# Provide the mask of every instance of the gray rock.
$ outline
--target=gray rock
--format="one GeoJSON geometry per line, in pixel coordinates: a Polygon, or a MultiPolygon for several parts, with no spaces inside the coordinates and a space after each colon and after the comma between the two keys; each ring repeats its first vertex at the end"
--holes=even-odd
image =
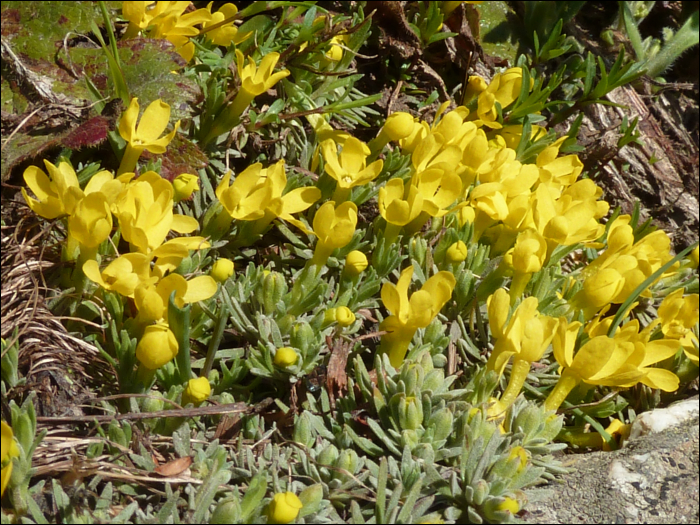
{"type": "MultiPolygon", "coordinates": [[[[697,407],[698,399],[694,398],[695,410],[686,410],[688,417],[656,433],[649,433],[629,440],[623,449],[611,452],[596,452],[566,456],[564,463],[572,472],[549,484],[528,491],[529,503],[522,517],[525,522],[532,523],[699,523],[699,424],[697,407]]],[[[657,415],[664,420],[668,420],[668,411],[657,415]]],[[[677,408],[674,413],[682,412],[677,408]]]]}

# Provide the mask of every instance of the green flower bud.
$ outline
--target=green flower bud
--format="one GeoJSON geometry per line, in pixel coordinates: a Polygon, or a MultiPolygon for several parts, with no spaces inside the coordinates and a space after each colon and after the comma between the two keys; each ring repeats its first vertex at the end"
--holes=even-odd
{"type": "Polygon", "coordinates": [[[423,368],[415,364],[412,364],[407,367],[403,367],[400,374],[399,379],[403,381],[405,385],[407,394],[412,395],[416,393],[420,393],[424,378],[424,373],[423,368]]]}
{"type": "Polygon", "coordinates": [[[289,334],[292,329],[294,322],[296,318],[293,314],[288,314],[281,317],[277,322],[278,327],[280,331],[283,336],[289,334]]]}
{"type": "Polygon", "coordinates": [[[270,272],[263,278],[261,303],[267,315],[272,314],[276,309],[278,303],[288,291],[288,287],[284,276],[278,272],[270,272]]]}
{"type": "Polygon", "coordinates": [[[234,263],[229,259],[224,258],[220,258],[214,263],[210,272],[210,276],[217,282],[224,282],[234,274],[234,263]]]}
{"type": "Polygon", "coordinates": [[[298,358],[298,354],[293,348],[289,347],[284,347],[277,349],[274,358],[274,364],[280,367],[285,368],[289,367],[293,365],[297,362],[298,358]]]}
{"type": "Polygon", "coordinates": [[[358,277],[368,266],[368,261],[366,255],[360,251],[354,250],[349,253],[346,257],[344,272],[351,277],[358,277]]]}
{"type": "Polygon", "coordinates": [[[415,260],[419,265],[419,266],[424,267],[428,248],[427,241],[421,237],[414,237],[410,242],[409,246],[411,258],[415,260]]]}
{"type": "Polygon", "coordinates": [[[290,523],[296,519],[303,505],[298,496],[291,492],[275,494],[268,507],[268,523],[285,524],[290,523]]]}
{"type": "Polygon", "coordinates": [[[334,464],[337,460],[339,456],[339,452],[336,446],[332,444],[330,444],[321,451],[317,457],[317,461],[319,464],[329,466],[334,464]]]}
{"type": "Polygon", "coordinates": [[[163,396],[159,393],[151,391],[150,395],[155,397],[148,397],[143,400],[142,408],[142,412],[157,412],[163,410],[164,406],[164,401],[163,396]]]}
{"type": "Polygon", "coordinates": [[[228,498],[220,501],[210,519],[212,524],[227,524],[239,522],[241,515],[241,509],[240,504],[236,498],[228,498]]]}
{"type": "Polygon", "coordinates": [[[419,444],[420,440],[416,431],[414,430],[404,430],[401,434],[401,448],[408,446],[412,452],[419,444]]]}
{"type": "Polygon", "coordinates": [[[464,242],[460,240],[450,246],[447,250],[446,255],[446,261],[453,264],[457,264],[464,261],[467,257],[468,253],[467,247],[464,242]]]}
{"type": "Polygon", "coordinates": [[[316,333],[308,323],[305,322],[297,323],[292,330],[290,341],[293,347],[300,349],[304,354],[316,343],[316,333]]]}
{"type": "Polygon", "coordinates": [[[318,483],[304,489],[299,495],[299,498],[303,505],[303,509],[300,513],[301,517],[317,512],[323,499],[324,491],[322,483],[318,483]]]}
{"type": "MultiPolygon", "coordinates": [[[[351,449],[343,449],[335,463],[335,467],[346,471],[353,475],[358,471],[361,466],[359,458],[356,452],[351,449]]],[[[333,477],[338,479],[345,480],[349,478],[344,473],[334,472],[333,477]]]]}
{"type": "Polygon", "coordinates": [[[486,499],[489,494],[490,490],[490,486],[488,482],[480,478],[473,486],[473,503],[476,505],[482,505],[486,499]]]}
{"type": "Polygon", "coordinates": [[[349,308],[345,306],[341,306],[336,309],[336,321],[340,327],[348,327],[352,325],[355,321],[355,316],[353,312],[349,308]]]}
{"type": "Polygon", "coordinates": [[[433,426],[435,430],[433,436],[433,441],[441,441],[448,438],[447,437],[452,433],[454,417],[451,411],[446,407],[435,412],[429,419],[428,426],[433,426]]]}
{"type": "Polygon", "coordinates": [[[297,443],[304,445],[309,449],[313,447],[315,440],[312,431],[312,424],[309,418],[309,414],[305,411],[296,420],[293,433],[293,440],[297,443]]]}
{"type": "Polygon", "coordinates": [[[409,396],[403,398],[399,405],[399,424],[402,430],[416,430],[421,426],[423,419],[423,408],[421,400],[413,396],[409,396]]]}

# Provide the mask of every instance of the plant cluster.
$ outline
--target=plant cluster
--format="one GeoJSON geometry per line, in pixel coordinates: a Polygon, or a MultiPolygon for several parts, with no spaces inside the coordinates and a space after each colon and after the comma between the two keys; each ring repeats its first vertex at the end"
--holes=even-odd
{"type": "MultiPolygon", "coordinates": [[[[122,76],[116,38],[103,3],[110,42],[103,45],[115,92],[126,106],[109,138],[119,164],[74,161],[69,154],[24,171],[23,199],[36,214],[51,221],[65,264],[53,283],[63,291],[53,300],[55,309],[92,322],[101,329],[83,333],[118,376],[107,389],[134,396],[111,409],[121,412],[157,412],[167,406],[194,407],[241,402],[253,406],[270,396],[273,412],[247,411],[240,416],[237,442],[230,452],[207,429],[211,416],[153,418],[144,423],[153,434],[171,435],[177,456],[193,456],[193,474],[202,484],[174,490],[169,483],[157,503],[138,498],[137,491],[97,480],[87,486],[102,489],[92,516],[74,506],[56,481],[50,488],[65,520],[106,520],[117,488],[134,500],[114,520],[174,522],[185,507],[194,523],[271,523],[348,521],[357,523],[500,522],[511,520],[527,503],[525,488],[565,471],[552,454],[570,444],[615,448],[630,418],[623,413],[635,392],[674,392],[698,372],[698,245],[673,255],[667,233],[611,208],[574,151],[576,129],[559,138],[541,114],[551,108],[573,111],[642,74],[620,57],[609,71],[591,55],[577,64],[585,74],[569,77],[563,68],[548,78],[536,65],[561,55],[561,22],[541,45],[535,32],[535,55],[486,79],[470,75],[460,100],[448,100],[420,117],[401,111],[391,113],[372,137],[355,129],[375,119],[374,100],[354,87],[362,76],[351,69],[372,25],[362,9],[334,15],[312,2],[254,2],[240,13],[233,4],[195,9],[187,2],[123,2],[121,16],[128,24],[122,38],[166,39],[190,66],[172,73],[195,79],[205,95],[195,118],[172,123],[170,104],[152,99],[144,111],[122,76]],[[173,150],[177,138],[196,145],[208,155],[208,167],[164,177],[154,156],[173,150]],[[267,139],[270,147],[256,158],[245,157],[247,140],[267,139]],[[553,92],[569,80],[568,98],[554,101],[553,92]],[[555,413],[563,405],[572,410],[569,416],[555,413]],[[323,371],[326,385],[311,381],[323,371]]],[[[44,519],[34,499],[46,481],[30,488],[32,452],[40,440],[30,397],[21,409],[12,402],[12,428],[2,422],[2,485],[16,511],[44,519]]],[[[416,2],[412,26],[425,47],[448,37],[441,24],[462,2],[416,2]]],[[[152,456],[129,450],[132,424],[114,419],[104,445],[88,451],[93,458],[106,452],[122,465],[124,451],[143,470],[156,469],[152,456]]],[[[3,345],[3,393],[18,384],[17,345],[3,345]]]]}

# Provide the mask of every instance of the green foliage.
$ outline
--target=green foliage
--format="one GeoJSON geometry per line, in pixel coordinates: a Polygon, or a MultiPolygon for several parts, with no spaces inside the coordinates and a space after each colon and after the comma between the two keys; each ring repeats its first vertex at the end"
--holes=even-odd
{"type": "MultiPolygon", "coordinates": [[[[73,148],[61,137],[57,157],[43,129],[40,142],[21,129],[4,155],[13,167],[34,157],[55,162],[26,170],[24,202],[52,223],[46,227],[65,260],[46,281],[58,291],[47,299],[54,311],[70,313],[68,328],[94,347],[115,376],[97,407],[106,414],[90,423],[92,436],[82,455],[116,476],[79,475],[74,483],[44,479],[32,485],[32,454],[41,440],[31,394],[20,407],[10,400],[11,424],[18,447],[6,500],[16,514],[2,521],[269,523],[280,500],[292,522],[318,523],[510,522],[526,505],[528,487],[567,472],[554,455],[572,442],[617,447],[612,423],[631,424],[636,407],[660,404],[660,393],[697,376],[697,318],[691,313],[697,291],[697,243],[673,256],[668,236],[640,218],[639,206],[629,217],[612,212],[576,154],[583,108],[643,76],[645,67],[665,69],[697,35],[697,12],[654,57],[640,37],[633,2],[621,2],[621,14],[637,57],[593,55],[565,32],[585,2],[525,2],[520,20],[508,15],[490,28],[489,12],[501,6],[458,6],[471,29],[477,29],[476,12],[485,14],[483,44],[493,44],[505,23],[504,47],[519,44],[524,53],[488,81],[470,74],[462,87],[466,106],[437,98],[460,92],[452,67],[433,59],[460,40],[443,25],[453,3],[415,2],[400,11],[416,60],[397,64],[402,44],[363,3],[343,4],[336,13],[317,2],[253,2],[209,27],[210,6],[186,15],[168,4],[168,17],[111,3],[64,7],[44,1],[30,26],[46,40],[35,44],[44,50],[69,37],[45,21],[48,12],[99,41],[101,46],[63,46],[78,75],[69,83],[53,80],[56,92],[94,103],[114,154],[96,143],[73,148]],[[580,358],[601,337],[626,369],[585,375],[599,360],[580,358]],[[138,150],[137,177],[111,173],[129,149],[138,150]],[[132,131],[124,110],[135,96],[148,116],[132,131]],[[213,41],[235,18],[238,38],[213,41]],[[133,483],[138,472],[158,489],[133,483]],[[128,28],[109,19],[119,8],[128,28]],[[566,136],[553,126],[573,120],[566,136]],[[126,103],[122,109],[105,102],[114,96],[126,103]],[[54,501],[51,512],[40,507],[45,496],[54,501]]],[[[2,394],[12,398],[23,386],[21,332],[2,342],[2,394]]],[[[16,54],[35,52],[23,26],[9,24],[5,38],[16,54]]],[[[16,95],[3,78],[3,106],[19,116],[29,103],[16,95]]],[[[623,119],[618,149],[639,141],[638,121],[623,119]]],[[[26,20],[35,12],[23,3],[7,3],[2,12],[26,20]]],[[[54,51],[44,55],[47,79],[60,70],[54,51]]]]}

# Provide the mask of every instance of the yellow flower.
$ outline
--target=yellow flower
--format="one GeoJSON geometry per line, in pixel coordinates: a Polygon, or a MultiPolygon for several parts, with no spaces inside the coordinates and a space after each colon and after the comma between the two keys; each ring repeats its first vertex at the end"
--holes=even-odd
{"type": "Polygon", "coordinates": [[[2,443],[1,450],[1,459],[2,469],[0,475],[1,486],[0,495],[3,494],[9,482],[12,473],[13,463],[11,458],[20,456],[20,451],[14,439],[12,428],[3,421],[0,422],[2,443]]]}
{"type": "Polygon", "coordinates": [[[122,11],[123,15],[130,23],[125,37],[130,38],[137,35],[139,29],[152,28],[148,36],[157,39],[166,39],[174,45],[178,53],[188,62],[193,58],[195,48],[190,38],[198,35],[199,31],[194,26],[201,23],[210,21],[212,17],[209,9],[199,9],[185,14],[191,3],[184,1],[157,1],[155,7],[147,11],[146,7],[154,2],[130,2],[123,2],[122,11]]]}
{"type": "Polygon", "coordinates": [[[535,226],[547,241],[548,257],[559,244],[569,246],[574,244],[594,241],[604,233],[606,227],[597,221],[606,215],[609,209],[608,203],[599,199],[603,192],[591,179],[583,179],[566,188],[556,200],[553,196],[553,189],[541,183],[535,191],[535,197],[532,207],[533,218],[535,226]]]}
{"type": "Polygon", "coordinates": [[[521,303],[506,323],[511,300],[506,290],[500,289],[489,297],[487,304],[490,328],[493,336],[496,340],[493,351],[487,363],[487,368],[501,374],[511,357],[514,357],[509,385],[499,400],[505,410],[514,402],[522,387],[530,370],[530,364],[539,360],[554,337],[559,321],[547,316],[541,316],[537,310],[538,300],[534,297],[528,297],[521,303]]]}
{"type": "MultiPolygon", "coordinates": [[[[497,114],[495,106],[497,101],[503,110],[515,101],[518,97],[520,93],[522,84],[522,68],[518,67],[514,67],[495,75],[485,91],[479,94],[477,114],[478,118],[477,124],[481,124],[493,129],[499,129],[503,126],[497,122],[497,114]]],[[[530,90],[534,84],[534,79],[530,79],[530,90]]]]}
{"type": "MultiPolygon", "coordinates": [[[[415,185],[423,198],[422,211],[428,215],[434,217],[443,217],[447,212],[447,208],[455,202],[462,192],[462,183],[460,177],[450,170],[445,172],[442,168],[431,168],[421,172],[415,176],[415,185]]],[[[450,148],[458,149],[451,146],[450,148]]]]}
{"type": "Polygon", "coordinates": [[[178,202],[182,200],[186,200],[190,198],[194,192],[200,190],[199,183],[199,177],[196,175],[184,173],[177,176],[172,183],[174,191],[174,202],[178,202]]]}
{"type": "Polygon", "coordinates": [[[297,362],[298,358],[298,354],[293,348],[289,347],[283,347],[276,350],[274,358],[274,364],[281,367],[285,368],[293,365],[297,362]]]}
{"type": "Polygon", "coordinates": [[[119,221],[123,238],[129,242],[132,250],[147,253],[157,248],[162,244],[171,229],[179,233],[190,233],[199,227],[198,221],[192,217],[173,214],[173,202],[174,190],[172,184],[154,172],[146,172],[124,189],[114,206],[114,211],[119,221]]]}
{"type": "Polygon", "coordinates": [[[216,281],[210,276],[200,276],[187,280],[181,275],[172,273],[159,280],[155,287],[151,284],[143,284],[135,289],[134,294],[135,303],[139,312],[138,319],[142,322],[151,322],[168,318],[167,311],[170,295],[175,292],[175,304],[181,308],[186,304],[208,299],[216,293],[217,289],[216,281]]]}
{"type": "Polygon", "coordinates": [[[216,282],[224,282],[234,274],[234,263],[230,259],[224,258],[219,258],[213,265],[210,274],[216,282]]]}
{"type": "Polygon", "coordinates": [[[681,288],[668,295],[662,302],[658,309],[658,318],[661,324],[662,332],[666,338],[679,340],[687,357],[698,366],[698,336],[692,331],[699,321],[699,294],[693,294],[683,297],[684,288],[681,288]]]}
{"type": "Polygon", "coordinates": [[[245,64],[245,57],[241,51],[236,49],[238,71],[241,81],[241,87],[233,101],[217,117],[202,142],[206,145],[221,134],[233,128],[238,122],[240,116],[256,96],[263,94],[270,89],[280,80],[291,73],[286,69],[273,73],[274,68],[280,57],[279,53],[271,52],[264,56],[258,68],[252,57],[248,57],[248,65],[245,64]]]}
{"type": "MultiPolygon", "coordinates": [[[[220,27],[209,31],[205,31],[207,27],[213,26],[222,22],[236,15],[238,11],[237,7],[233,3],[228,3],[221,6],[217,12],[211,14],[211,20],[203,23],[203,33],[207,39],[212,41],[215,45],[227,47],[232,43],[239,44],[248,38],[253,32],[240,33],[233,20],[220,27]]],[[[213,1],[207,5],[207,10],[211,11],[213,1]]]]}
{"type": "Polygon", "coordinates": [[[344,271],[351,276],[357,276],[365,270],[368,266],[368,262],[367,258],[365,254],[357,250],[352,250],[346,257],[346,259],[344,271]]]}
{"type": "Polygon", "coordinates": [[[387,221],[387,226],[385,232],[385,239],[389,242],[393,242],[398,236],[402,227],[407,225],[419,216],[423,208],[423,196],[415,185],[409,185],[408,190],[408,195],[404,199],[404,193],[405,189],[403,180],[396,178],[388,181],[385,186],[379,189],[379,196],[378,201],[380,214],[387,221]]]}
{"type": "Polygon", "coordinates": [[[79,242],[81,246],[88,248],[95,248],[108,238],[113,226],[112,216],[108,202],[104,194],[96,192],[86,195],[78,204],[74,212],[68,219],[68,226],[69,236],[79,242]]]}
{"type": "Polygon", "coordinates": [[[216,190],[217,197],[229,215],[235,219],[249,221],[259,221],[253,229],[260,234],[274,218],[280,218],[293,224],[308,233],[304,224],[291,215],[308,209],[321,195],[320,189],[313,187],[304,187],[293,190],[284,195],[282,193],[287,183],[283,159],[268,168],[262,168],[262,164],[258,163],[251,165],[238,175],[229,187],[230,172],[227,172],[216,190]]]}
{"type": "Polygon", "coordinates": [[[296,519],[303,505],[300,499],[292,492],[276,493],[269,504],[268,515],[270,523],[285,524],[290,523],[296,519]]]}
{"type": "Polygon", "coordinates": [[[357,207],[352,201],[347,201],[335,207],[335,201],[328,201],[317,210],[313,220],[314,232],[318,238],[312,261],[319,268],[325,264],[328,258],[335,249],[344,247],[352,240],[357,222],[357,207]]]}
{"type": "Polygon", "coordinates": [[[104,270],[100,271],[97,261],[93,260],[86,261],[83,266],[83,272],[88,278],[106,290],[113,291],[127,297],[133,298],[135,289],[142,283],[157,283],[158,277],[151,277],[150,268],[150,257],[140,253],[128,253],[121,256],[111,262],[104,270]]]}
{"type": "Polygon", "coordinates": [[[446,254],[446,258],[448,262],[453,264],[457,264],[463,261],[467,258],[468,252],[467,246],[460,240],[449,247],[446,254]]]}
{"type": "Polygon", "coordinates": [[[345,306],[341,306],[337,308],[336,307],[335,318],[336,321],[340,327],[347,327],[352,325],[355,321],[355,316],[353,312],[349,308],[345,306]]]}
{"type": "Polygon", "coordinates": [[[149,370],[156,370],[169,362],[177,355],[179,347],[174,334],[169,328],[168,324],[164,322],[159,322],[156,324],[147,326],[136,348],[136,357],[145,368],[149,370]]]}
{"type": "Polygon", "coordinates": [[[121,136],[127,143],[126,149],[119,168],[119,174],[133,171],[140,156],[144,149],[154,154],[161,154],[165,153],[167,145],[172,141],[179,127],[179,119],[170,133],[164,136],[160,137],[165,130],[170,120],[170,106],[166,103],[159,99],[151,103],[144,112],[137,127],[139,111],[138,98],[132,98],[129,108],[123,114],[119,123],[118,130],[121,136]]]}
{"type": "Polygon", "coordinates": [[[340,154],[337,153],[337,145],[331,138],[321,143],[321,151],[325,161],[324,170],[336,181],[337,185],[334,200],[341,202],[348,199],[351,188],[363,185],[375,179],[381,171],[383,166],[383,161],[378,160],[367,166],[366,159],[370,153],[370,149],[362,141],[350,136],[344,143],[340,154]]]}
{"type": "Polygon", "coordinates": [[[26,183],[39,200],[31,198],[25,189],[21,188],[22,193],[26,202],[33,211],[44,218],[53,219],[63,215],[72,214],[77,204],[83,197],[83,192],[80,188],[76,173],[70,164],[66,162],[59,163],[58,168],[48,161],[44,160],[50,179],[44,171],[35,166],[31,166],[26,169],[23,176],[26,183]]]}
{"type": "Polygon", "coordinates": [[[527,229],[518,235],[512,254],[513,279],[510,292],[512,302],[514,303],[517,298],[521,296],[533,273],[540,271],[545,261],[547,254],[547,244],[545,239],[534,229],[527,229]]]}
{"type": "Polygon", "coordinates": [[[186,406],[187,404],[191,403],[197,406],[207,399],[208,399],[211,393],[211,387],[207,377],[200,377],[195,379],[190,379],[183,393],[181,402],[182,406],[186,406]]]}
{"type": "Polygon", "coordinates": [[[536,160],[536,165],[539,169],[539,176],[541,183],[558,191],[574,184],[583,169],[583,164],[580,160],[577,155],[567,155],[562,157],[558,157],[560,146],[569,136],[563,136],[540,152],[536,160]]]}
{"type": "Polygon", "coordinates": [[[403,361],[409,345],[417,329],[427,327],[451,297],[456,281],[451,272],[441,271],[427,280],[421,289],[413,293],[409,300],[408,291],[414,267],[410,266],[403,270],[396,285],[388,282],[383,285],[381,292],[382,301],[385,307],[392,314],[380,324],[380,329],[390,332],[382,336],[381,345],[383,351],[389,354],[392,366],[399,367],[403,361]]]}
{"type": "Polygon", "coordinates": [[[575,386],[582,381],[591,385],[614,386],[628,388],[640,382],[652,388],[658,388],[668,392],[677,390],[679,382],[678,377],[670,371],[649,366],[674,355],[678,349],[678,341],[664,339],[649,342],[650,327],[640,332],[637,319],[626,323],[610,338],[605,335],[596,335],[605,329],[606,324],[598,323],[590,333],[592,337],[574,354],[576,339],[581,324],[577,322],[569,323],[562,317],[556,334],[552,342],[554,356],[563,369],[559,381],[546,400],[544,405],[547,410],[556,410],[575,386]]]}
{"type": "Polygon", "coordinates": [[[691,252],[689,255],[689,259],[691,260],[693,268],[697,269],[699,265],[699,250],[700,246],[696,246],[691,252]]]}
{"type": "Polygon", "coordinates": [[[516,514],[520,511],[520,506],[517,500],[513,498],[509,497],[505,497],[503,502],[499,503],[496,507],[496,510],[508,512],[512,514],[516,514]]]}

